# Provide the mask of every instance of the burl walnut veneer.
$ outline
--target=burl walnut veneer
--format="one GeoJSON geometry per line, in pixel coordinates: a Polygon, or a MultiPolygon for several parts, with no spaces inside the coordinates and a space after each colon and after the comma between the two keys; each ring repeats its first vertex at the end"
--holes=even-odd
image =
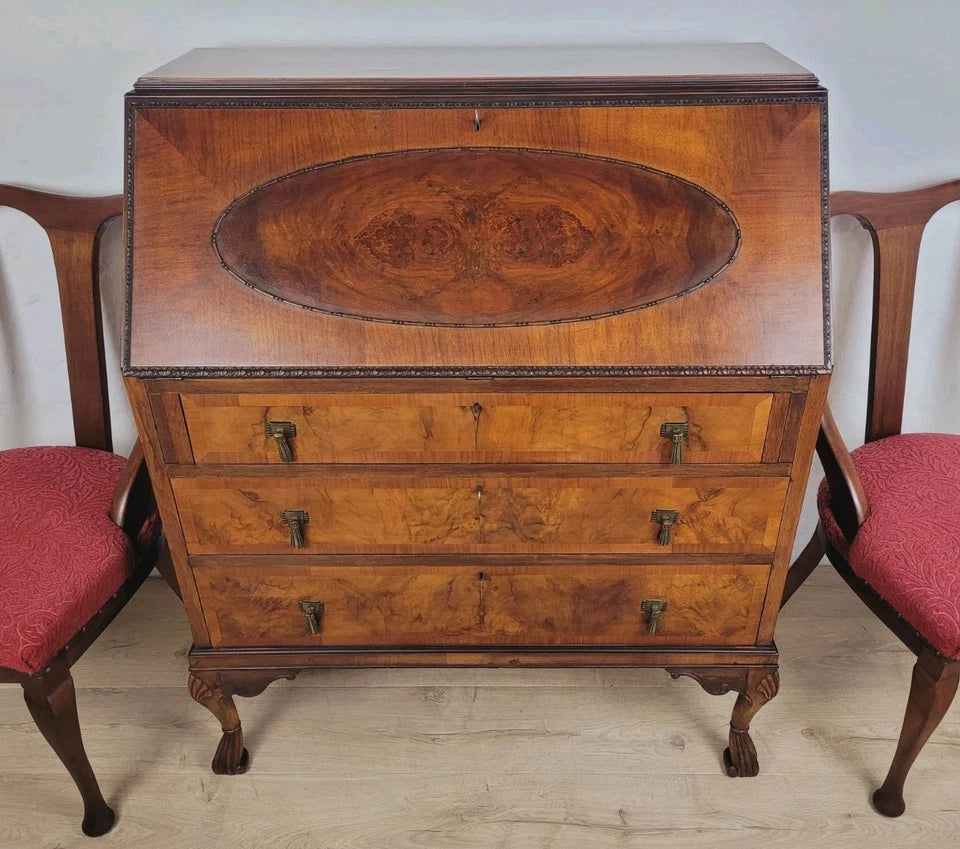
{"type": "Polygon", "coordinates": [[[191,625],[190,693],[218,717],[224,732],[213,770],[236,774],[248,764],[233,695],[256,695],[273,680],[319,666],[451,665],[496,666],[653,665],[696,678],[710,693],[737,692],[725,765],[732,776],[758,773],[749,720],[778,690],[775,624],[830,371],[827,283],[826,93],[810,73],[760,44],[695,47],[471,50],[200,50],[140,79],[127,101],[127,317],[124,370],[191,625]]]}

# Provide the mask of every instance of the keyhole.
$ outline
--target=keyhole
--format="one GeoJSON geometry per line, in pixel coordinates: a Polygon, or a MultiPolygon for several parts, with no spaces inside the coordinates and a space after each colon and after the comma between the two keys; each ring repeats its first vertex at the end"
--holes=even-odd
{"type": "Polygon", "coordinates": [[[481,118],[477,109],[475,109],[474,118],[474,124],[476,132],[481,132],[481,118]]]}
{"type": "Polygon", "coordinates": [[[480,419],[483,409],[482,405],[478,402],[474,402],[470,408],[474,422],[474,449],[476,450],[478,446],[479,429],[480,419]]]}

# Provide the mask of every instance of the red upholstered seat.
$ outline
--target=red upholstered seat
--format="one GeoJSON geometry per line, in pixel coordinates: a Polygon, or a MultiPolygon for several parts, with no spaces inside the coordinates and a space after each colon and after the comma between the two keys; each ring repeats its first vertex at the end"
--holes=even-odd
{"type": "Polygon", "coordinates": [[[960,436],[943,434],[903,434],[871,442],[851,452],[872,512],[850,545],[846,541],[830,510],[830,495],[826,479],[820,484],[818,506],[824,529],[831,543],[845,556],[854,572],[874,588],[894,609],[939,652],[948,658],[960,658],[960,436]]]}
{"type": "Polygon", "coordinates": [[[0,451],[0,665],[31,673],[40,670],[122,585],[133,569],[132,545],[122,530],[112,522],[109,515],[114,491],[125,464],[125,458],[100,450],[71,447],[40,447],[0,451]]]}

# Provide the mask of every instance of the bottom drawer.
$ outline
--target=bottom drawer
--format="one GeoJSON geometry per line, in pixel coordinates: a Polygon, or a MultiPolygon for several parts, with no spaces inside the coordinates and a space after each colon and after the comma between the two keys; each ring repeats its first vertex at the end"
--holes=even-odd
{"type": "Polygon", "coordinates": [[[629,646],[754,645],[769,574],[767,565],[672,565],[630,566],[586,565],[468,567],[464,566],[241,567],[199,566],[194,574],[213,646],[490,646],[619,645],[629,646]],[[658,616],[656,607],[666,602],[658,616]]]}

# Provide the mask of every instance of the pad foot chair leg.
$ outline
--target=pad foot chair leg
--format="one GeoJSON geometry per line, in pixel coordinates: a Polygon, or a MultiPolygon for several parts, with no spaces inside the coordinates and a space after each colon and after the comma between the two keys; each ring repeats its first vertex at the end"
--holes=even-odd
{"type": "Polygon", "coordinates": [[[77,711],[73,678],[67,673],[65,678],[51,688],[41,684],[36,687],[24,687],[24,698],[31,715],[42,734],[63,763],[76,784],[84,803],[83,833],[90,837],[103,835],[111,829],[115,821],[115,813],[105,802],[83,746],[77,711]]]}
{"type": "Polygon", "coordinates": [[[874,806],[882,814],[889,817],[897,817],[904,813],[903,787],[910,768],[923,747],[944,716],[954,698],[960,678],[960,662],[946,662],[930,655],[921,655],[914,667],[910,691],[904,720],[896,752],[884,783],[873,795],[874,806]]]}

